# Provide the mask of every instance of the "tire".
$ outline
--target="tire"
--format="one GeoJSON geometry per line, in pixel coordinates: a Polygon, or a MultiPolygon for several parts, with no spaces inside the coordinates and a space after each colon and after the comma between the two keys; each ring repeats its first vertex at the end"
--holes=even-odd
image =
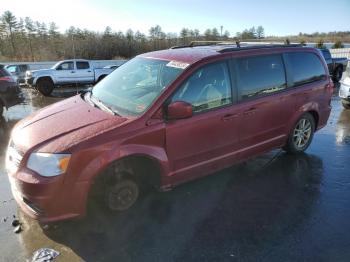
{"type": "Polygon", "coordinates": [[[105,193],[105,203],[107,208],[112,211],[123,211],[127,210],[133,206],[136,202],[138,198],[140,193],[140,189],[139,185],[136,180],[129,177],[126,177],[122,179],[107,187],[105,193]]]}
{"type": "Polygon", "coordinates": [[[350,109],[350,103],[345,103],[347,102],[342,101],[342,105],[344,109],[350,109]]]}
{"type": "Polygon", "coordinates": [[[335,82],[339,82],[342,78],[343,71],[341,67],[337,67],[334,71],[333,81],[335,82]]]}
{"type": "Polygon", "coordinates": [[[315,120],[313,116],[309,113],[304,113],[298,120],[294,126],[290,134],[289,135],[287,143],[283,148],[286,152],[294,154],[301,153],[305,151],[308,148],[312,141],[315,129],[315,120]]]}
{"type": "Polygon", "coordinates": [[[100,81],[106,77],[106,75],[101,75],[98,79],[99,80],[95,83],[101,82],[100,81]]]}
{"type": "Polygon", "coordinates": [[[54,88],[54,85],[52,81],[47,79],[42,79],[44,80],[40,80],[37,84],[37,90],[45,96],[49,96],[52,92],[54,88]]]}

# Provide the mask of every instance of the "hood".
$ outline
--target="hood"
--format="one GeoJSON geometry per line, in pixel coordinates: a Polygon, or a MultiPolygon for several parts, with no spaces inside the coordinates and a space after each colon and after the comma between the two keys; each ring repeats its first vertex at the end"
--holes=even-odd
{"type": "Polygon", "coordinates": [[[47,72],[55,70],[56,69],[40,69],[36,70],[30,70],[30,71],[32,74],[44,72],[47,72]]]}
{"type": "Polygon", "coordinates": [[[90,138],[95,135],[119,126],[127,120],[126,118],[115,116],[92,106],[88,103],[79,95],[54,104],[40,110],[19,122],[15,127],[12,133],[12,140],[15,145],[24,152],[31,148],[36,147],[38,151],[50,153],[62,152],[76,144],[90,138]]]}

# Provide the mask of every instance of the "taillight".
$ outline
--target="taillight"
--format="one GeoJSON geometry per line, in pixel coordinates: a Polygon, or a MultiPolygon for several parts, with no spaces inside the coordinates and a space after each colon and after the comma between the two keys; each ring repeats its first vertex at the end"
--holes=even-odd
{"type": "Polygon", "coordinates": [[[13,78],[10,76],[2,76],[4,77],[0,77],[0,81],[13,82],[15,82],[13,78]]]}

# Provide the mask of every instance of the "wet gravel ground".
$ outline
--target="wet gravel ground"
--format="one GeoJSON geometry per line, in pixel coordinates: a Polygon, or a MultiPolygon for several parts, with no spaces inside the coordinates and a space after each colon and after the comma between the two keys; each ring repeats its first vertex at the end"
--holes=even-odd
{"type": "Polygon", "coordinates": [[[332,101],[333,109],[327,126],[316,134],[312,144],[305,154],[294,156],[276,150],[207,177],[178,187],[172,191],[164,193],[150,193],[132,209],[125,213],[110,213],[97,206],[92,206],[88,217],[82,220],[62,222],[46,228],[24,215],[18,210],[10,192],[9,184],[4,168],[4,155],[12,127],[19,120],[32,112],[72,94],[76,90],[67,90],[59,92],[48,98],[40,95],[34,91],[25,89],[26,104],[13,107],[5,112],[0,124],[0,261],[24,261],[29,258],[35,250],[44,247],[53,248],[61,253],[54,261],[345,261],[350,261],[350,110],[343,110],[339,98],[335,95],[332,101]],[[23,232],[14,235],[11,223],[14,214],[23,224],[23,232]]]}

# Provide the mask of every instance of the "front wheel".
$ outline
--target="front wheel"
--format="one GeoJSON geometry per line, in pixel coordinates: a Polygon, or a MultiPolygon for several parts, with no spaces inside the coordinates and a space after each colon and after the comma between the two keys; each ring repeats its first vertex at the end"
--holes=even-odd
{"type": "Polygon", "coordinates": [[[106,204],[109,209],[113,211],[124,211],[128,209],[134,205],[138,198],[140,189],[138,183],[134,179],[128,178],[123,178],[122,180],[118,181],[113,185],[108,186],[106,192],[105,198],[106,204]]]}
{"type": "Polygon", "coordinates": [[[40,80],[37,85],[37,88],[41,94],[42,93],[45,96],[49,96],[52,92],[54,88],[54,85],[51,80],[45,79],[44,80],[40,80]]]}
{"type": "Polygon", "coordinates": [[[311,142],[312,141],[315,129],[315,121],[312,115],[308,113],[305,113],[305,114],[301,116],[295,125],[290,134],[286,145],[283,149],[289,153],[299,153],[303,152],[307,149],[311,142]]]}

